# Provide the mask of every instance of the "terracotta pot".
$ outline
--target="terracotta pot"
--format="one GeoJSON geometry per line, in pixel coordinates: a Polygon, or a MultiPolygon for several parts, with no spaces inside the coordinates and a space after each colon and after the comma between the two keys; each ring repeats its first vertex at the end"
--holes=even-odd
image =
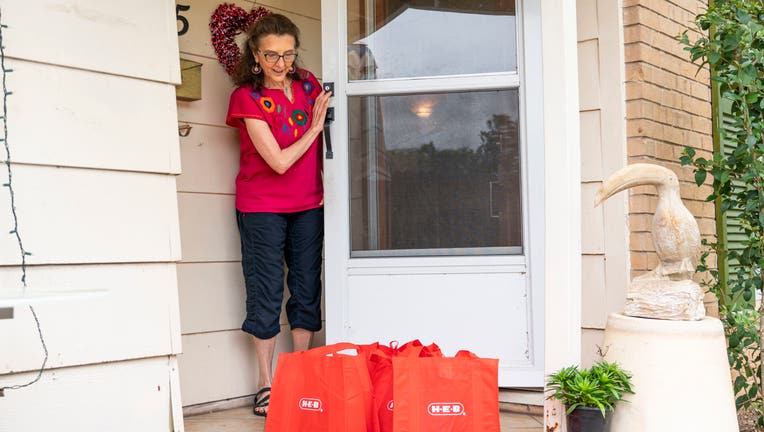
{"type": "Polygon", "coordinates": [[[606,415],[604,418],[599,408],[583,407],[578,407],[567,416],[567,420],[568,432],[609,432],[613,410],[606,410],[606,415]]]}

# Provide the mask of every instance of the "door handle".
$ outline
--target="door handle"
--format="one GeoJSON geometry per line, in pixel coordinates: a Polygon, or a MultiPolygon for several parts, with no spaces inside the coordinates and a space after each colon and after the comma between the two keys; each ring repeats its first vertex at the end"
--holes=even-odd
{"type": "Polygon", "coordinates": [[[323,129],[324,135],[324,140],[326,148],[326,159],[333,159],[332,142],[331,144],[330,126],[334,119],[334,107],[328,107],[327,110],[323,129]]]}

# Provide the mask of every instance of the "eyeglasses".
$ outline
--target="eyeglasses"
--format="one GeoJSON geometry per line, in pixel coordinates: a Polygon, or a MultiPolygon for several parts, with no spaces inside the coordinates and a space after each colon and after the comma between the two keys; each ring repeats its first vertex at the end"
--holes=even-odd
{"type": "Polygon", "coordinates": [[[292,52],[285,53],[280,55],[280,54],[273,52],[264,52],[263,55],[267,63],[272,64],[278,63],[279,59],[283,59],[286,64],[292,64],[296,59],[299,54],[292,52]]]}

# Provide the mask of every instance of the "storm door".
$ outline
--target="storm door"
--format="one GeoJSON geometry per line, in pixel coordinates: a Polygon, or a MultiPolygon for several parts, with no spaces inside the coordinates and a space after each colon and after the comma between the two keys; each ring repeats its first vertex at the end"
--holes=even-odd
{"type": "Polygon", "coordinates": [[[539,59],[525,49],[522,41],[539,36],[525,27],[521,5],[512,0],[324,0],[322,4],[323,48],[323,82],[334,82],[335,120],[330,129],[334,157],[324,160],[326,199],[326,309],[328,342],[346,340],[361,342],[419,339],[426,343],[436,341],[448,355],[467,348],[482,356],[499,358],[501,386],[539,386],[543,384],[541,274],[540,248],[543,243],[543,194],[543,148],[526,130],[541,127],[539,115],[528,110],[529,89],[536,78],[523,76],[523,63],[539,59]]]}

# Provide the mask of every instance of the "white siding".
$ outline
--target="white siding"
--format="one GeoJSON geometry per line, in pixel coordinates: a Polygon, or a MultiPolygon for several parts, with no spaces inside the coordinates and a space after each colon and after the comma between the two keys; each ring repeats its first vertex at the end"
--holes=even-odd
{"type": "MultiPolygon", "coordinates": [[[[232,395],[247,395],[254,392],[253,383],[257,382],[257,364],[254,360],[255,352],[250,336],[239,330],[233,331],[209,332],[184,335],[184,351],[181,377],[182,399],[184,406],[196,405],[208,402],[228,399],[232,395]],[[194,375],[188,371],[197,371],[194,375]]],[[[291,351],[291,342],[288,325],[282,325],[281,331],[276,340],[276,352],[291,351]]],[[[323,344],[324,336],[323,331],[315,335],[316,343],[323,344]]]]}
{"type": "MultiPolygon", "coordinates": [[[[0,431],[16,432],[59,431],[98,431],[121,432],[181,430],[179,423],[174,423],[170,403],[171,393],[170,382],[171,360],[167,357],[154,358],[61,369],[47,372],[39,383],[22,390],[7,393],[3,400],[3,414],[0,418],[0,431]]],[[[34,377],[34,373],[0,376],[0,386],[14,384],[20,381],[29,381],[34,377]]]]}
{"type": "Polygon", "coordinates": [[[70,0],[63,2],[57,0],[11,1],[1,1],[4,22],[8,27],[4,37],[7,44],[7,54],[11,57],[45,63],[169,83],[180,83],[180,73],[177,61],[177,45],[175,8],[173,2],[152,0],[133,0],[129,4],[115,0],[94,1],[88,0],[70,0]]]}
{"type": "MultiPolygon", "coordinates": [[[[34,307],[40,320],[47,347],[51,353],[47,368],[56,368],[175,354],[180,352],[175,263],[153,264],[52,266],[31,267],[28,273],[30,287],[39,290],[103,290],[107,292],[78,300],[40,303],[34,307]]],[[[3,338],[3,354],[0,358],[0,375],[15,371],[29,371],[39,367],[42,351],[33,318],[27,308],[18,308],[14,319],[0,321],[0,334],[3,338]]],[[[19,284],[19,272],[14,268],[1,268],[0,273],[0,286],[7,287],[19,284]]]]}
{"type": "Polygon", "coordinates": [[[162,83],[24,61],[10,60],[7,65],[15,71],[8,75],[8,86],[17,91],[8,99],[11,125],[10,136],[13,146],[13,161],[24,163],[166,173],[179,173],[180,163],[177,133],[171,126],[177,119],[173,86],[162,83]]]}
{"type": "Polygon", "coordinates": [[[181,138],[181,152],[183,163],[183,171],[188,174],[194,173],[194,175],[179,175],[177,186],[178,192],[203,193],[233,195],[235,187],[234,181],[238,166],[239,157],[238,144],[238,131],[233,128],[198,124],[193,126],[192,139],[181,138]]]}
{"type": "MultiPolygon", "coordinates": [[[[181,252],[175,179],[180,167],[174,88],[180,77],[174,2],[141,0],[127,4],[115,1],[0,1],[8,68],[15,70],[8,75],[8,129],[19,230],[28,252],[28,291],[52,291],[105,290],[103,295],[46,302],[35,306],[51,357],[40,381],[30,387],[6,392],[0,424],[1,431],[73,430],[152,431],[182,429],[175,354],[181,352],[176,267],[181,252]]],[[[0,386],[22,384],[33,378],[43,358],[33,318],[25,307],[17,307],[14,319],[0,320],[0,386]]],[[[21,288],[18,246],[13,236],[0,234],[0,291],[21,288]]],[[[4,187],[0,194],[0,224],[5,231],[12,227],[9,195],[4,187]]],[[[6,169],[0,170],[1,183],[8,182],[6,169]]]]}
{"type": "Polygon", "coordinates": [[[234,197],[231,195],[178,192],[178,201],[180,209],[181,233],[183,240],[183,263],[200,262],[240,261],[239,236],[235,221],[234,204],[234,197]]]}
{"type": "MultiPolygon", "coordinates": [[[[33,264],[55,264],[128,262],[160,262],[180,259],[177,205],[175,199],[175,177],[168,175],[104,170],[22,165],[14,165],[13,170],[17,212],[20,220],[20,229],[26,249],[32,252],[27,261],[33,264]]],[[[5,235],[0,237],[0,264],[15,264],[20,260],[15,237],[5,235]]],[[[2,199],[7,200],[7,192],[2,199]]]]}
{"type": "Polygon", "coordinates": [[[605,0],[577,0],[577,18],[579,69],[579,98],[581,145],[582,277],[582,360],[586,365],[596,359],[595,335],[600,335],[608,314],[622,310],[629,278],[628,255],[627,194],[616,195],[597,208],[593,207],[594,195],[605,177],[626,164],[625,103],[621,9],[617,3],[605,0]]]}
{"type": "MultiPolygon", "coordinates": [[[[180,290],[181,327],[183,334],[190,334],[219,331],[238,330],[244,318],[244,309],[242,304],[245,294],[245,289],[240,262],[230,262],[184,263],[178,265],[178,283],[180,290]]],[[[188,345],[183,355],[189,355],[188,345]]]]}
{"type": "MultiPolygon", "coordinates": [[[[193,126],[188,137],[181,138],[182,173],[178,178],[177,186],[183,260],[178,269],[178,277],[184,352],[179,358],[183,406],[195,405],[249,395],[256,391],[257,368],[252,339],[239,329],[245,316],[244,304],[245,289],[242,274],[238,231],[235,224],[234,199],[234,180],[238,170],[239,139],[237,131],[224,125],[230,93],[233,89],[230,79],[215,57],[211,44],[208,24],[211,14],[221,2],[210,0],[180,0],[178,4],[189,5],[190,9],[182,14],[189,22],[188,32],[178,38],[182,58],[202,63],[202,100],[177,103],[179,123],[193,126]]],[[[248,11],[259,5],[287,16],[301,29],[301,64],[320,77],[321,57],[320,1],[310,0],[274,0],[259,2],[237,0],[232,2],[248,11]]],[[[290,350],[291,346],[288,327],[283,324],[276,351],[290,350]]],[[[315,343],[322,343],[323,335],[318,334],[315,343]]],[[[286,318],[282,312],[281,323],[286,324],[286,318]]]]}

